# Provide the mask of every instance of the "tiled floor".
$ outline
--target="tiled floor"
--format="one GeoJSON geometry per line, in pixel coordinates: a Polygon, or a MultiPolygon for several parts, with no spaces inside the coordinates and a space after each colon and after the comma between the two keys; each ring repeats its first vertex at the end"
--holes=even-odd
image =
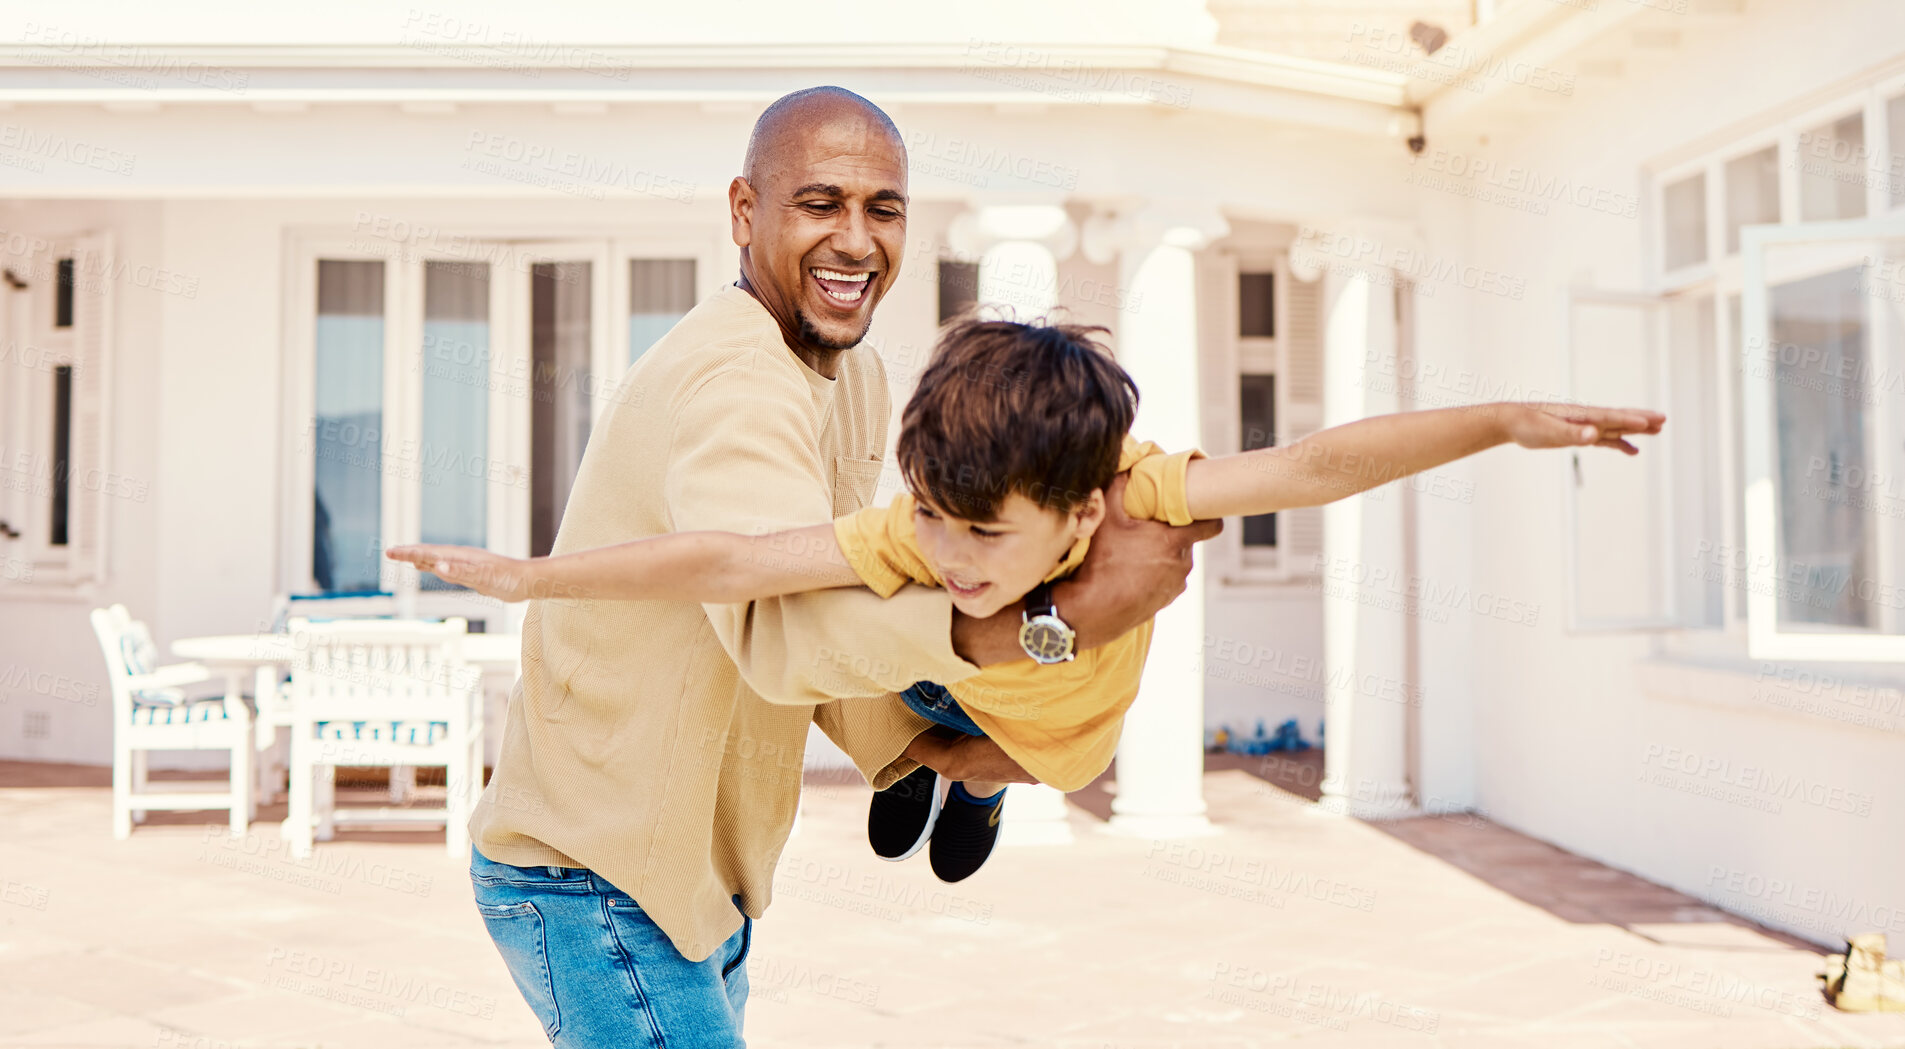
{"type": "MultiPolygon", "coordinates": [[[[757,925],[747,1031],[755,1047],[1052,1047],[1056,1049],[1224,1049],[1292,1043],[1303,1047],[1796,1049],[1835,1046],[1905,1046],[1905,1017],[1839,1015],[1816,994],[1819,954],[1662,889],[1468,817],[1372,825],[1330,815],[1252,772],[1302,789],[1303,767],[1250,763],[1205,777],[1219,836],[1175,843],[1110,836],[1093,812],[1104,792],[1083,793],[1071,814],[1073,845],[1008,849],[968,883],[935,882],[922,859],[895,865],[874,860],[863,844],[864,788],[810,785],[801,829],[785,851],[770,916],[757,925]]],[[[100,771],[0,765],[0,1045],[183,1048],[525,1046],[547,1044],[511,986],[470,905],[461,865],[444,856],[440,836],[363,834],[321,846],[314,863],[287,861],[269,823],[236,842],[199,815],[180,815],[112,841],[100,771]]]]}

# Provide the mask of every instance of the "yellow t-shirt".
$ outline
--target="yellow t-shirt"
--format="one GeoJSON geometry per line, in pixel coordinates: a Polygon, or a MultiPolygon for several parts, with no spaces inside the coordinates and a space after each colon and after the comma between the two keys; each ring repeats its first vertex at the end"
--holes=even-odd
{"type": "MultiPolygon", "coordinates": [[[[983,668],[979,674],[945,684],[973,721],[1039,781],[1067,791],[1083,788],[1108,767],[1117,745],[1124,713],[1135,699],[1153,628],[1149,620],[1110,643],[1079,651],[1071,662],[1044,666],[1028,659],[983,668]]],[[[886,598],[909,582],[943,588],[943,580],[923,558],[914,529],[915,499],[904,492],[886,506],[866,508],[835,520],[835,532],[842,551],[865,585],[886,598]]],[[[1125,437],[1118,470],[1131,474],[1123,499],[1128,516],[1182,525],[1191,523],[1186,494],[1187,461],[1203,456],[1195,450],[1166,455],[1158,445],[1125,437]]],[[[1073,572],[1086,556],[1089,540],[1081,537],[1046,578],[1053,581],[1073,572]]]]}

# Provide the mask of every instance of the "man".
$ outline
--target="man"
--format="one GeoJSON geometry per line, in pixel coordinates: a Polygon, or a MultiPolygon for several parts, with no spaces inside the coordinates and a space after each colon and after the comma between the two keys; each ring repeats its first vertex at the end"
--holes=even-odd
{"type": "MultiPolygon", "coordinates": [[[[816,722],[880,789],[924,763],[952,778],[1021,781],[1028,777],[988,739],[939,740],[890,694],[921,680],[953,682],[991,664],[1021,659],[1019,606],[982,621],[956,615],[945,592],[912,587],[885,601],[861,590],[824,591],[730,606],[548,600],[532,603],[524,627],[523,674],[512,697],[500,760],[471,824],[476,902],[518,986],[557,1046],[739,1046],[751,920],[767,907],[774,869],[797,808],[806,728],[816,722]]],[[[815,88],[778,99],[760,118],[728,198],[742,279],[698,306],[634,366],[589,441],[554,548],[558,553],[673,531],[717,529],[759,533],[848,514],[872,498],[890,409],[878,356],[859,345],[903,255],[908,183],[903,142],[888,117],[865,99],[838,88],[815,88]]],[[[1182,592],[1191,543],[1216,531],[1133,522],[1119,515],[1056,597],[1083,648],[1116,639],[1182,592]]]]}

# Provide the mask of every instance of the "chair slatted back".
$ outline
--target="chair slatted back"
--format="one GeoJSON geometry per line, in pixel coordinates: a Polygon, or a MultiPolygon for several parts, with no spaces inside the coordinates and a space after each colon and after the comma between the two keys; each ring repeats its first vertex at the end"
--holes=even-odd
{"type": "Polygon", "coordinates": [[[459,732],[467,729],[467,713],[480,682],[480,672],[463,660],[462,645],[468,626],[461,618],[439,623],[381,620],[322,622],[294,619],[289,622],[293,653],[290,694],[294,717],[299,723],[448,721],[459,732]]]}

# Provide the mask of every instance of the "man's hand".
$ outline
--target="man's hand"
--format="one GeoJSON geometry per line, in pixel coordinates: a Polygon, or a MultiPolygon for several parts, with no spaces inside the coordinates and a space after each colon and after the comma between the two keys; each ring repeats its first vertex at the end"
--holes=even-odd
{"type": "Polygon", "coordinates": [[[963,736],[953,740],[943,740],[928,732],[916,737],[904,752],[904,756],[930,768],[951,780],[977,782],[1013,782],[1034,783],[1039,782],[1002,750],[996,742],[986,737],[963,736]]]}
{"type": "Polygon", "coordinates": [[[1054,586],[1054,599],[1062,617],[1075,628],[1080,648],[1094,647],[1119,637],[1151,618],[1184,592],[1193,561],[1193,544],[1220,534],[1222,519],[1198,521],[1181,527],[1129,517],[1125,511],[1123,494],[1129,475],[1119,474],[1105,492],[1107,516],[1094,535],[1085,560],[1070,578],[1054,586]]]}
{"type": "MultiPolygon", "coordinates": [[[[1076,632],[1076,648],[1086,649],[1113,641],[1155,615],[1184,591],[1192,562],[1192,544],[1220,534],[1222,519],[1203,520],[1181,527],[1128,517],[1122,499],[1129,475],[1120,473],[1105,490],[1106,518],[1094,535],[1084,561],[1071,576],[1053,585],[1054,600],[1060,615],[1076,632]]],[[[1017,640],[1024,605],[1020,600],[986,619],[976,620],[955,612],[952,630],[953,648],[963,659],[982,667],[1028,658],[1017,640]]]]}
{"type": "Polygon", "coordinates": [[[422,571],[433,573],[446,582],[467,587],[483,595],[507,602],[525,601],[535,596],[533,574],[527,562],[475,547],[435,544],[413,544],[389,547],[385,552],[387,559],[412,564],[422,571]]]}

